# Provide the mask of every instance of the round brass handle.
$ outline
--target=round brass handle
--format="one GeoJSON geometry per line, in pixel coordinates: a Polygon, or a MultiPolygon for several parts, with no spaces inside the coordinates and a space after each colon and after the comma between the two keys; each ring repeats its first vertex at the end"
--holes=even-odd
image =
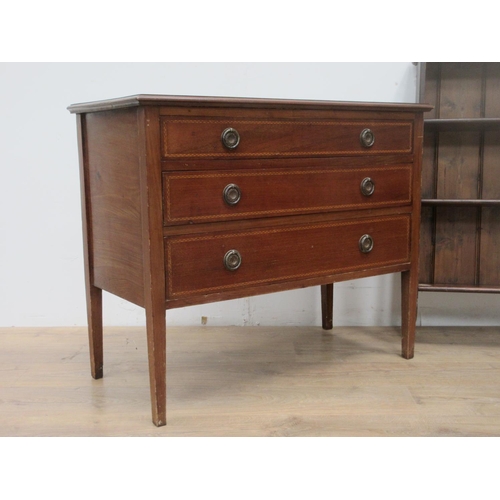
{"type": "Polygon", "coordinates": [[[362,235],[359,241],[359,248],[362,253],[368,253],[372,251],[374,244],[373,238],[368,234],[362,235]]]}
{"type": "Polygon", "coordinates": [[[242,260],[241,255],[238,251],[233,249],[234,250],[229,250],[225,255],[223,260],[225,268],[230,271],[234,271],[238,269],[241,265],[242,260]]]}
{"type": "Polygon", "coordinates": [[[366,128],[364,129],[363,129],[360,135],[360,141],[362,146],[367,148],[373,146],[375,139],[374,133],[370,129],[366,128]]]}
{"type": "Polygon", "coordinates": [[[222,132],[221,139],[223,144],[226,148],[231,149],[235,149],[238,145],[240,141],[240,136],[237,130],[233,128],[227,128],[222,132]]]}
{"type": "Polygon", "coordinates": [[[373,180],[371,178],[367,177],[361,181],[360,187],[361,193],[365,196],[371,196],[374,192],[375,188],[375,184],[373,180]]]}
{"type": "Polygon", "coordinates": [[[224,188],[223,193],[223,198],[226,203],[231,206],[236,204],[240,201],[241,197],[241,191],[239,187],[235,184],[229,184],[224,188]]]}

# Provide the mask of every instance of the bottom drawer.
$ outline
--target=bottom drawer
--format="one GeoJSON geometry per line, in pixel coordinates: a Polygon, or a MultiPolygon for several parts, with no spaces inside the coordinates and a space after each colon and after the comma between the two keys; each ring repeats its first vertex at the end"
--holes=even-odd
{"type": "Polygon", "coordinates": [[[401,215],[353,221],[339,221],[295,226],[187,236],[174,236],[165,238],[165,247],[167,275],[167,299],[220,292],[235,289],[331,275],[348,271],[369,269],[389,265],[409,262],[410,215],[401,215]]]}

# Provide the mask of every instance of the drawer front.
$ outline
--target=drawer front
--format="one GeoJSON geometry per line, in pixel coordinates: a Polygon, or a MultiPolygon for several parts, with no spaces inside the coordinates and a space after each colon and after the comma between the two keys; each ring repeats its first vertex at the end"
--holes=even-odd
{"type": "Polygon", "coordinates": [[[374,218],[352,222],[340,221],[313,224],[296,227],[264,228],[257,230],[212,234],[166,237],[165,242],[167,277],[167,299],[221,292],[234,289],[332,275],[338,273],[409,262],[410,215],[374,218]]]}
{"type": "Polygon", "coordinates": [[[198,158],[245,157],[283,157],[348,155],[391,154],[412,153],[413,121],[372,120],[346,121],[339,120],[331,121],[278,121],[200,119],[186,120],[164,119],[162,123],[162,156],[168,159],[194,157],[198,158]],[[229,134],[229,148],[223,144],[223,132],[229,129],[235,130],[238,135],[229,134]],[[362,144],[362,134],[366,143],[362,144]]]}
{"type": "Polygon", "coordinates": [[[412,167],[407,165],[390,167],[310,170],[229,172],[225,171],[206,173],[193,172],[164,174],[164,221],[166,225],[187,223],[262,217],[342,210],[357,208],[371,208],[407,204],[411,203],[411,187],[412,167]]]}

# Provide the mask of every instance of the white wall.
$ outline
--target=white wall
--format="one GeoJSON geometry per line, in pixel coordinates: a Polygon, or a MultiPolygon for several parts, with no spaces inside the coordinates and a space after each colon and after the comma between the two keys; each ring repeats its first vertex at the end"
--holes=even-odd
{"type": "MultiPolygon", "coordinates": [[[[79,184],[75,118],[65,109],[69,104],[141,93],[403,102],[415,102],[417,69],[412,63],[236,63],[84,63],[22,63],[18,64],[0,64],[0,96],[2,104],[0,118],[0,326],[65,326],[86,324],[83,271],[79,184]]],[[[320,324],[319,287],[168,311],[168,323],[172,325],[200,324],[201,316],[207,316],[209,325],[253,325],[264,324],[297,325],[320,324]]],[[[399,278],[390,275],[336,284],[335,325],[399,325],[399,278]]],[[[420,294],[420,323],[427,324],[499,324],[498,296],[448,294],[420,294]]],[[[143,310],[111,295],[104,294],[104,320],[106,325],[143,325],[143,310]]]]}

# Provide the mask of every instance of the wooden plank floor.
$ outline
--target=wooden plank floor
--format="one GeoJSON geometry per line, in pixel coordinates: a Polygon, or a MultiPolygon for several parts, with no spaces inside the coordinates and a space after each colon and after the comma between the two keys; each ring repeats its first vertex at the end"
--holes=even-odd
{"type": "Polygon", "coordinates": [[[168,398],[166,427],[156,428],[151,422],[145,332],[143,328],[105,327],[105,353],[104,378],[96,381],[90,377],[86,328],[0,328],[0,436],[500,436],[500,328],[420,328],[417,332],[416,357],[410,361],[400,357],[399,328],[339,327],[328,333],[317,327],[206,327],[178,328],[168,328],[167,380],[168,398]]]}

